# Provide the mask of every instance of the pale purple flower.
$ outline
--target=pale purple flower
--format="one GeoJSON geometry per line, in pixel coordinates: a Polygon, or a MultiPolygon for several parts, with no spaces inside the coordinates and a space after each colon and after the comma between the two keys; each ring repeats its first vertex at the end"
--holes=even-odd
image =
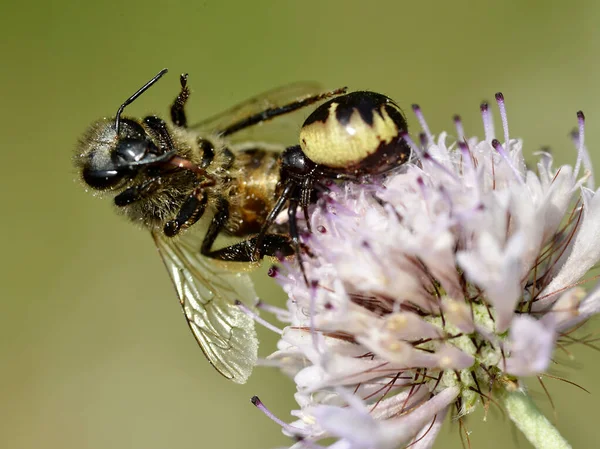
{"type": "Polygon", "coordinates": [[[287,321],[276,351],[268,362],[278,366],[296,382],[298,410],[292,411],[295,421],[282,426],[285,433],[298,439],[293,448],[319,448],[321,439],[333,437],[335,449],[431,448],[447,414],[459,418],[511,391],[523,391],[522,377],[543,375],[549,368],[554,348],[564,333],[599,311],[600,287],[587,294],[578,284],[600,258],[600,196],[596,193],[584,137],[584,116],[578,112],[579,131],[574,137],[577,158],[574,166],[553,167],[552,156],[546,152],[537,153],[535,165],[526,166],[520,139],[510,139],[503,95],[496,94],[503,130],[502,143],[496,139],[491,111],[485,103],[481,108],[484,126],[484,139],[466,138],[459,118],[455,118],[457,139],[444,132],[433,137],[417,105],[413,108],[424,132],[416,139],[405,136],[413,151],[413,160],[385,178],[362,184],[333,185],[317,205],[311,217],[313,233],[304,239],[313,256],[304,258],[304,268],[312,286],[307,288],[296,262],[285,263],[275,276],[288,294],[287,311],[277,316],[287,321]]]}

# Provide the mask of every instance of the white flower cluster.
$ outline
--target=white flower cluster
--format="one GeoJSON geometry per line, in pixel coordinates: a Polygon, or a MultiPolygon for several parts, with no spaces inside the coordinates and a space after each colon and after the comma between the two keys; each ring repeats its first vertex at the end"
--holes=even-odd
{"type": "Polygon", "coordinates": [[[319,440],[334,437],[333,449],[391,448],[409,446],[413,449],[431,448],[447,412],[459,417],[471,412],[477,405],[521,387],[519,378],[546,372],[555,346],[563,333],[598,311],[598,291],[587,294],[578,284],[600,258],[600,197],[594,189],[591,168],[584,140],[584,117],[579,113],[579,131],[575,137],[578,157],[574,167],[566,165],[554,169],[551,154],[541,152],[534,170],[526,165],[520,140],[510,139],[502,94],[496,95],[503,127],[503,144],[496,140],[491,112],[485,104],[481,107],[486,138],[467,138],[457,117],[457,138],[451,140],[445,132],[434,138],[417,106],[413,107],[423,129],[418,143],[405,136],[414,153],[412,160],[378,184],[331,186],[331,191],[322,198],[312,216],[313,234],[305,240],[312,254],[303,261],[311,286],[307,287],[297,266],[291,263],[276,275],[289,296],[287,322],[276,352],[268,358],[288,374],[297,384],[295,421],[283,430],[298,439],[297,447],[320,447],[319,440]]]}

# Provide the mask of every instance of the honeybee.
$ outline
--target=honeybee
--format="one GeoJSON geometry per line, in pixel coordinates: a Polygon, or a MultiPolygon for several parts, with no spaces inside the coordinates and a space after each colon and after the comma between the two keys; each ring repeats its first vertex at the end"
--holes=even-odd
{"type": "MultiPolygon", "coordinates": [[[[80,140],[73,160],[85,186],[111,196],[120,212],[149,230],[173,282],[188,325],[208,360],[224,377],[244,384],[256,363],[258,343],[253,320],[236,305],[237,300],[251,307],[257,298],[245,267],[256,259],[253,255],[256,239],[268,213],[275,205],[280,177],[280,156],[284,146],[280,144],[256,143],[247,140],[250,128],[342,92],[317,93],[319,86],[311,83],[300,83],[269,91],[194,126],[188,126],[184,108],[190,94],[186,74],[180,77],[181,90],[170,108],[172,125],[153,115],[140,120],[122,116],[123,110],[159,80],[167,72],[165,68],[121,104],[114,118],[103,118],[92,124],[80,140]],[[219,234],[246,238],[240,242],[218,249],[212,247],[219,234]],[[209,228],[192,226],[210,211],[209,228]],[[224,266],[216,261],[232,262],[224,266]],[[232,265],[242,265],[237,271],[232,265]]],[[[265,232],[259,247],[260,256],[287,256],[293,253],[287,234],[265,232]]]]}
{"type": "Polygon", "coordinates": [[[356,179],[364,174],[377,174],[406,160],[410,152],[400,135],[406,131],[406,122],[400,109],[390,98],[371,92],[355,92],[344,96],[345,88],[323,93],[317,84],[299,83],[266,92],[196,125],[188,126],[185,106],[190,95],[186,74],[180,76],[180,91],[170,108],[171,124],[154,115],[139,119],[122,117],[123,110],[167,73],[165,68],[128,98],[119,108],[114,118],[103,118],[91,125],[79,142],[74,161],[85,186],[112,196],[116,207],[130,219],[149,230],[173,282],[188,325],[209,362],[225,377],[239,383],[246,382],[256,362],[258,343],[252,318],[238,306],[238,301],[252,307],[256,295],[245,268],[266,256],[281,257],[301,254],[295,213],[300,206],[306,218],[315,184],[324,179],[356,179]],[[287,147],[280,142],[267,142],[257,138],[257,126],[332,97],[311,114],[300,131],[300,144],[287,147]],[[289,230],[277,229],[273,220],[288,205],[289,230]],[[215,250],[215,240],[223,234],[243,240],[215,250]],[[206,228],[195,223],[204,218],[210,219],[206,228]]]}

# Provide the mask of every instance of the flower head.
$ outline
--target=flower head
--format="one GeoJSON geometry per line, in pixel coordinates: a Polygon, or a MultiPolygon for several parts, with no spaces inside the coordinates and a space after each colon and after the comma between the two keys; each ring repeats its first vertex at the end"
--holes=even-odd
{"type": "Polygon", "coordinates": [[[293,378],[297,387],[295,421],[282,429],[299,439],[298,447],[319,447],[320,439],[332,437],[337,441],[330,447],[354,449],[405,447],[431,448],[445,416],[450,413],[457,417],[471,413],[478,405],[491,403],[514,391],[522,391],[521,377],[541,375],[548,370],[554,349],[565,332],[598,311],[598,290],[587,294],[578,284],[600,257],[600,196],[596,191],[584,139],[584,116],[578,112],[579,129],[574,138],[578,154],[575,165],[554,168],[551,153],[538,152],[536,165],[526,165],[520,140],[510,138],[503,95],[496,94],[503,130],[502,143],[496,137],[488,104],[481,105],[485,138],[466,137],[459,117],[455,117],[457,138],[452,139],[444,132],[436,137],[431,133],[418,106],[412,106],[423,130],[418,140],[403,136],[414,152],[412,160],[384,179],[369,183],[336,185],[320,200],[311,217],[313,233],[304,239],[312,254],[302,262],[311,286],[307,286],[296,263],[289,263],[275,275],[289,296],[287,313],[279,315],[289,322],[270,360],[293,378]]]}

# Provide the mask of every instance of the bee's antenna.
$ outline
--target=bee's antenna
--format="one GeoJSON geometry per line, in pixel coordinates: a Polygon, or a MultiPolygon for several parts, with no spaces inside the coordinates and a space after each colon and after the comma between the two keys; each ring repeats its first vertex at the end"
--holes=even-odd
{"type": "Polygon", "coordinates": [[[120,117],[125,107],[130,104],[155,83],[166,73],[169,71],[166,68],[162,70],[144,85],[126,100],[119,108],[116,115],[115,122],[115,126],[116,134],[119,135],[120,121],[120,117]]]}

